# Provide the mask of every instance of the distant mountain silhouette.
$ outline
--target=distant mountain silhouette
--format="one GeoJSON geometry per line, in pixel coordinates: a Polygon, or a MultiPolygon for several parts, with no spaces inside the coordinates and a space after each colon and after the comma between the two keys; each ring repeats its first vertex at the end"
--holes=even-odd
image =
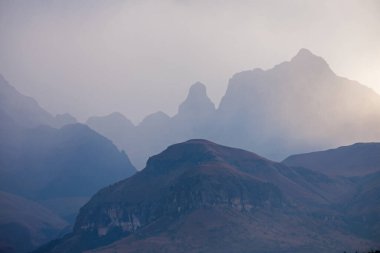
{"type": "Polygon", "coordinates": [[[168,145],[194,138],[205,138],[221,143],[255,151],[272,159],[281,160],[292,154],[312,151],[351,144],[357,142],[380,141],[380,96],[370,89],[358,83],[336,75],[330,68],[324,59],[315,55],[306,49],[301,49],[290,61],[282,63],[268,70],[255,69],[241,72],[236,74],[230,79],[226,93],[217,109],[207,96],[205,86],[199,82],[191,86],[188,96],[180,106],[177,114],[171,118],[159,119],[155,123],[152,117],[149,121],[150,127],[139,125],[133,128],[129,127],[122,128],[118,134],[108,134],[106,130],[114,127],[112,123],[103,123],[103,127],[92,124],[88,124],[94,129],[101,132],[116,143],[122,149],[126,150],[134,164],[139,168],[143,168],[148,157],[168,145]]]}
{"type": "Polygon", "coordinates": [[[122,145],[127,143],[135,135],[134,131],[135,127],[133,123],[123,115],[120,113],[116,112],[105,116],[100,116],[92,117],[87,120],[86,124],[99,133],[105,136],[111,140],[119,147],[122,149],[126,148],[122,145]]]}
{"type": "Polygon", "coordinates": [[[210,130],[209,123],[215,112],[215,106],[208,97],[206,92],[206,88],[204,84],[197,82],[190,87],[188,95],[184,102],[179,107],[178,112],[175,116],[171,117],[160,111],[147,116],[139,125],[135,126],[124,116],[119,113],[113,113],[110,115],[102,117],[92,117],[87,120],[86,124],[96,131],[104,135],[111,140],[121,149],[125,150],[129,156],[135,158],[131,161],[139,168],[143,168],[149,156],[158,152],[165,148],[169,144],[180,142],[195,137],[207,137],[210,130]],[[115,114],[119,119],[123,117],[123,122],[115,120],[115,114]]]}
{"type": "MultiPolygon", "coordinates": [[[[268,160],[248,151],[223,146],[204,140],[192,140],[171,146],[161,153],[150,158],[145,169],[131,177],[101,190],[82,208],[77,218],[73,233],[67,235],[61,239],[47,244],[36,252],[144,252],[277,252],[341,252],[348,250],[368,249],[379,245],[375,238],[379,231],[379,227],[373,226],[369,230],[366,212],[359,223],[351,222],[353,217],[359,217],[358,210],[352,209],[352,203],[360,204],[364,209],[370,204],[362,198],[353,201],[353,193],[362,191],[367,178],[350,179],[329,177],[323,174],[300,168],[294,168],[268,160]]],[[[372,181],[370,189],[378,189],[380,181],[372,181]]],[[[380,205],[371,203],[371,207],[380,205]]]]}
{"type": "MultiPolygon", "coordinates": [[[[96,191],[105,186],[134,174],[136,170],[125,153],[119,151],[112,142],[85,125],[79,124],[67,124],[76,120],[67,114],[52,116],[40,107],[33,99],[26,97],[19,93],[1,78],[0,86],[0,190],[15,194],[37,202],[71,223],[75,218],[80,208],[96,191]],[[64,126],[58,129],[53,127],[64,126]]],[[[42,214],[40,208],[30,208],[29,201],[17,201],[18,205],[6,206],[2,204],[1,208],[8,208],[16,213],[28,210],[30,216],[36,216],[35,221],[29,223],[26,229],[23,223],[8,224],[6,219],[0,226],[1,236],[13,243],[17,252],[24,252],[57,236],[57,231],[53,229],[48,219],[44,226],[38,218],[42,214]]],[[[0,243],[0,252],[11,250],[8,246],[0,243]]],[[[4,193],[0,198],[1,203],[6,200],[4,193]]]]}
{"type": "Polygon", "coordinates": [[[260,153],[275,159],[284,159],[288,154],[335,146],[345,145],[360,141],[364,142],[380,140],[380,96],[368,88],[356,82],[335,75],[326,62],[320,57],[314,55],[306,49],[301,49],[298,54],[289,61],[280,64],[271,69],[265,71],[258,69],[242,72],[234,75],[230,80],[226,94],[223,98],[218,109],[218,119],[221,124],[216,138],[223,143],[231,144],[250,149],[256,150],[260,153]],[[224,135],[221,133],[235,133],[224,135]]]}
{"type": "Polygon", "coordinates": [[[324,151],[293,155],[285,159],[283,163],[292,166],[300,166],[327,174],[333,175],[354,176],[361,176],[380,171],[380,143],[358,143],[353,145],[341,147],[324,151]]]}
{"type": "Polygon", "coordinates": [[[0,101],[0,189],[30,198],[39,200],[51,198],[66,197],[88,197],[102,187],[133,174],[135,169],[124,152],[120,152],[110,141],[85,125],[79,124],[70,124],[58,129],[49,126],[50,121],[57,119],[61,122],[75,122],[74,118],[67,114],[59,115],[55,118],[38,106],[37,102],[30,98],[23,96],[1,78],[0,83],[0,93],[2,97],[0,101]]]}
{"type": "Polygon", "coordinates": [[[199,82],[197,82],[191,86],[187,97],[185,101],[179,106],[178,113],[176,116],[177,118],[181,118],[185,120],[192,120],[207,117],[215,112],[215,106],[212,101],[208,98],[205,85],[199,82]]]}
{"type": "Polygon", "coordinates": [[[25,96],[19,92],[12,86],[6,81],[2,75],[0,75],[0,107],[3,115],[8,115],[17,125],[25,127],[35,127],[41,125],[47,125],[58,128],[63,126],[67,124],[76,123],[76,119],[72,116],[68,114],[64,114],[53,116],[42,108],[39,105],[33,98],[25,96]]]}
{"type": "Polygon", "coordinates": [[[5,253],[20,253],[30,251],[36,247],[48,241],[56,238],[59,234],[68,224],[52,212],[37,203],[12,194],[0,191],[0,252],[5,253]]]}
{"type": "Polygon", "coordinates": [[[41,126],[36,128],[13,130],[13,137],[0,144],[2,152],[1,153],[0,186],[2,190],[18,194],[32,199],[43,200],[54,198],[90,196],[102,187],[133,174],[135,170],[125,153],[121,152],[107,139],[84,125],[76,124],[66,126],[58,130],[47,126],[41,126]]]}

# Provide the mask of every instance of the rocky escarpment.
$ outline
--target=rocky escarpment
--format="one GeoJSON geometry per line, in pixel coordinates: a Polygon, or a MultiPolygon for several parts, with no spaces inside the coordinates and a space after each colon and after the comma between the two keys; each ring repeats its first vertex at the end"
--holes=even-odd
{"type": "Polygon", "coordinates": [[[337,206],[353,184],[350,180],[333,178],[302,168],[293,168],[273,162],[247,151],[221,146],[205,140],[191,140],[170,147],[160,154],[150,158],[145,169],[131,177],[101,190],[80,210],[73,232],[65,237],[42,248],[39,252],[108,252],[261,252],[304,252],[339,251],[349,249],[367,248],[376,244],[367,237],[358,235],[351,231],[343,213],[337,206]]]}
{"type": "Polygon", "coordinates": [[[126,233],[131,233],[163,217],[177,218],[198,208],[225,207],[231,208],[241,211],[252,212],[259,207],[279,207],[285,204],[279,189],[271,183],[264,182],[246,174],[225,163],[213,149],[204,145],[201,141],[195,141],[185,144],[186,148],[182,150],[177,146],[171,147],[161,154],[150,159],[146,168],[134,177],[118,183],[102,190],[85,206],[81,210],[75,226],[74,232],[94,232],[99,236],[106,236],[114,231],[120,231],[126,233]]]}

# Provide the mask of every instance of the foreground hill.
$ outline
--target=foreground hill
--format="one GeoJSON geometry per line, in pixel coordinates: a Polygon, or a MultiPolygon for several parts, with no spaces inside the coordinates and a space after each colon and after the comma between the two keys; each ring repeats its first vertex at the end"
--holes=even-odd
{"type": "Polygon", "coordinates": [[[354,176],[363,176],[370,173],[380,171],[380,143],[358,143],[353,145],[341,147],[324,151],[313,152],[309,153],[293,155],[285,159],[283,163],[292,166],[300,166],[327,174],[333,175],[354,176]]]}
{"type": "Polygon", "coordinates": [[[63,220],[49,210],[40,205],[35,202],[19,197],[18,196],[0,191],[0,248],[2,253],[13,253],[29,251],[42,244],[57,237],[62,230],[69,224],[63,220]]]}
{"type": "MultiPolygon", "coordinates": [[[[171,146],[161,153],[150,158],[145,169],[133,176],[101,190],[82,208],[78,216],[72,233],[41,248],[38,252],[121,252],[342,252],[346,250],[360,250],[378,246],[375,238],[379,228],[374,226],[368,231],[366,222],[350,223],[351,218],[358,214],[351,206],[355,203],[365,206],[369,204],[356,193],[364,179],[351,180],[342,178],[333,178],[302,168],[294,168],[268,160],[247,151],[221,146],[205,140],[192,140],[171,146]],[[353,201],[353,195],[358,196],[357,200],[353,201]]],[[[371,189],[379,186],[379,182],[374,181],[371,189]]]]}

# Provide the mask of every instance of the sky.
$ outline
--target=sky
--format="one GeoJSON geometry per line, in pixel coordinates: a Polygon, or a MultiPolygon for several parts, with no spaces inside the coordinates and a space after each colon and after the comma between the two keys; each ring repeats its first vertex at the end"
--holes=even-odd
{"type": "Polygon", "coordinates": [[[146,115],[160,110],[172,115],[176,113],[179,105],[185,98],[190,85],[199,81],[207,86],[209,96],[217,105],[225,93],[229,79],[234,73],[259,67],[265,69],[290,59],[302,48],[307,48],[315,54],[323,57],[337,74],[358,81],[380,93],[380,0],[267,0],[259,1],[237,0],[231,1],[213,0],[11,0],[0,0],[0,73],[21,92],[35,98],[41,106],[54,114],[69,112],[83,122],[90,116],[103,115],[119,111],[138,124],[146,115]]]}

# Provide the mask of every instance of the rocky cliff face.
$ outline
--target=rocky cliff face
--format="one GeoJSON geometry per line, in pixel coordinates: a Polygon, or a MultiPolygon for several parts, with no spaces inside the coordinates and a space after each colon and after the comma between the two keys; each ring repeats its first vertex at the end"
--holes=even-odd
{"type": "Polygon", "coordinates": [[[348,224],[343,213],[333,206],[346,201],[347,193],[356,188],[350,180],[330,178],[324,175],[301,168],[292,168],[273,162],[247,151],[221,146],[205,140],[192,140],[187,142],[171,146],[161,153],[150,158],[144,170],[129,178],[101,190],[82,208],[76,222],[73,233],[43,248],[38,252],[80,252],[92,249],[96,252],[190,252],[198,251],[217,252],[276,252],[280,250],[286,252],[317,252],[321,250],[334,252],[349,248],[364,248],[375,244],[370,237],[359,235],[347,228],[348,224]]]}

